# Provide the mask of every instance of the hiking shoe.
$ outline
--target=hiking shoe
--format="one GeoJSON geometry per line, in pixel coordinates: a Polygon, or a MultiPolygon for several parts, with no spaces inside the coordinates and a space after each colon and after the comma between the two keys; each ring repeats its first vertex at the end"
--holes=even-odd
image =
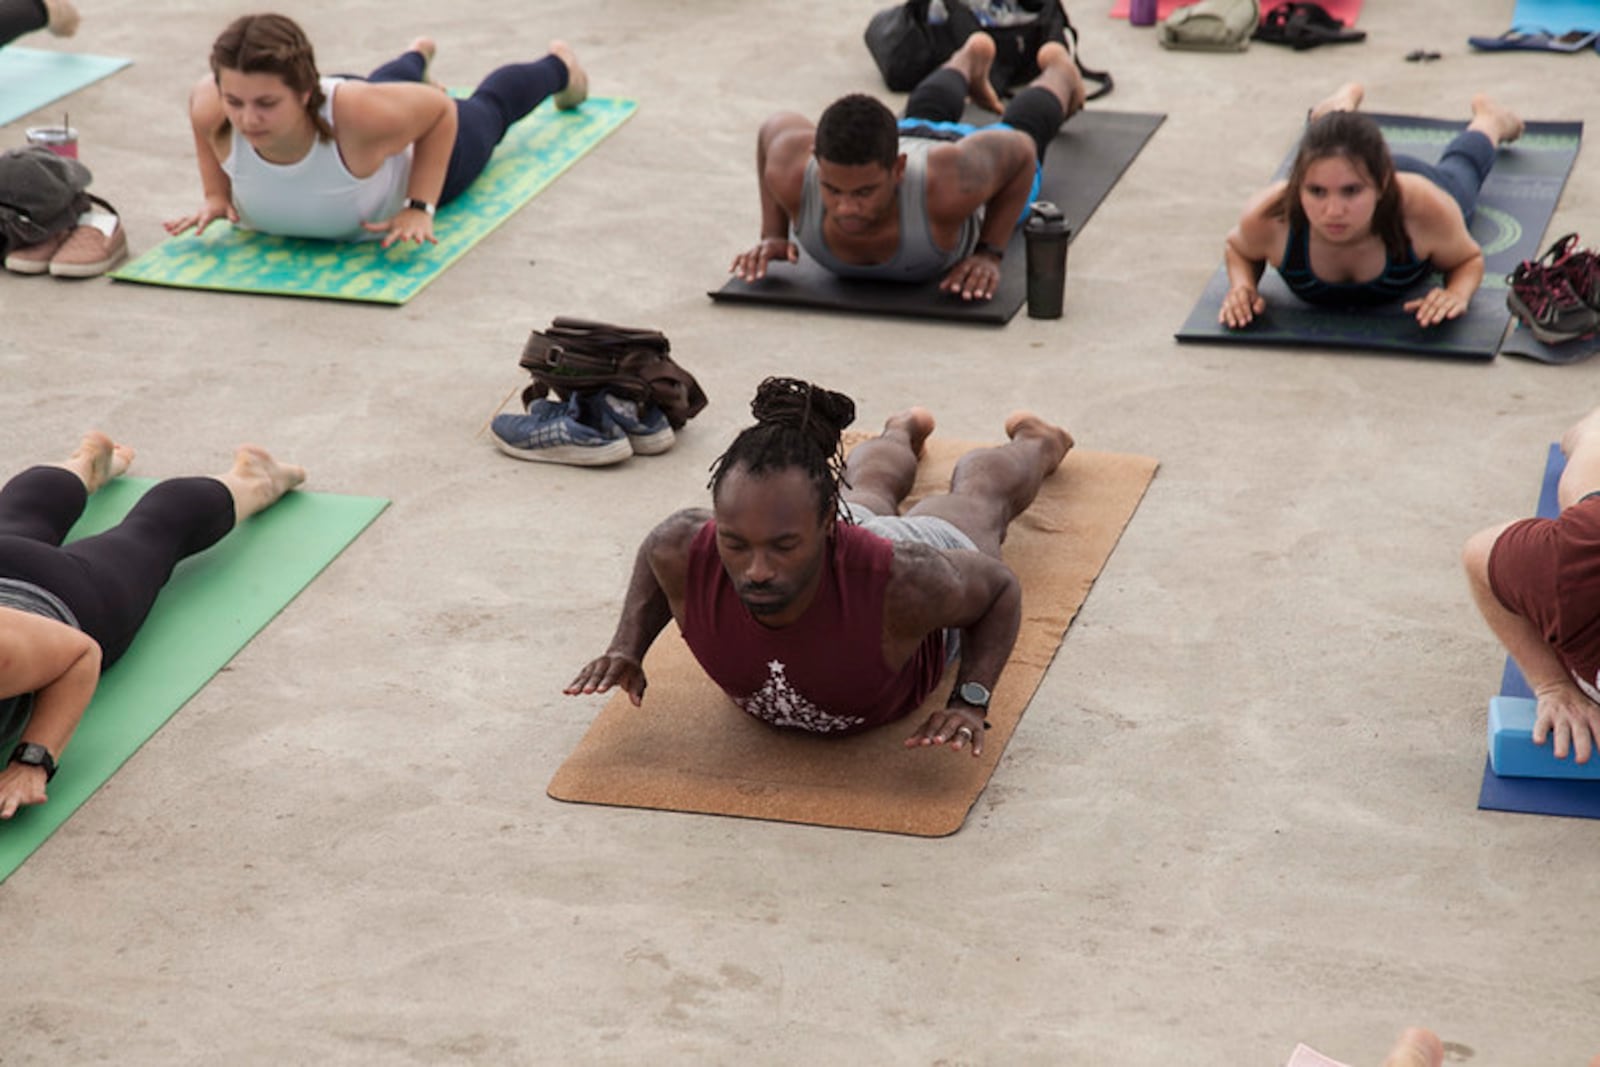
{"type": "Polygon", "coordinates": [[[1578,234],[1572,233],[1557,239],[1544,254],[1539,261],[1545,268],[1560,275],[1571,287],[1578,299],[1592,309],[1600,311],[1600,256],[1590,249],[1577,248],[1578,234]]]}
{"type": "Polygon", "coordinates": [[[95,217],[96,221],[82,222],[70,232],[65,242],[49,261],[48,270],[55,277],[86,278],[101,275],[127,257],[128,250],[125,230],[117,216],[92,211],[83,217],[95,217]],[[109,236],[103,227],[110,227],[109,236]]]}
{"type": "Polygon", "coordinates": [[[626,437],[634,454],[655,455],[669,450],[675,442],[675,434],[665,414],[652,403],[635,401],[604,391],[600,397],[601,406],[606,416],[626,437]]]}
{"type": "Polygon", "coordinates": [[[71,230],[65,230],[51,236],[41,243],[16,249],[7,254],[4,263],[6,269],[16,273],[30,275],[40,275],[48,273],[51,259],[67,240],[70,235],[71,230]]]}
{"type": "Polygon", "coordinates": [[[1600,329],[1600,313],[1587,305],[1579,298],[1568,281],[1559,273],[1536,262],[1524,260],[1508,278],[1507,306],[1533,333],[1536,339],[1545,344],[1556,344],[1575,339],[1600,329]]]}
{"type": "Polygon", "coordinates": [[[559,463],[581,466],[601,466],[619,463],[631,457],[633,449],[623,431],[612,423],[594,398],[575,393],[568,401],[541,398],[531,405],[527,414],[500,414],[491,423],[494,445],[504,453],[523,460],[559,463]]]}

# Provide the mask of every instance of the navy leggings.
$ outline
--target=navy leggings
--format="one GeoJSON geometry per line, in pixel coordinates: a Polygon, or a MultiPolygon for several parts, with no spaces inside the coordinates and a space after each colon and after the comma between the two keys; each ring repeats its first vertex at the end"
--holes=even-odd
{"type": "Polygon", "coordinates": [[[158,483],[139,500],[120,524],[105,532],[62,546],[62,541],[87,504],[88,493],[78,476],[61,468],[40,466],[21,472],[0,489],[0,576],[27,581],[55,595],[73,612],[82,630],[102,647],[102,668],[110,666],[125,652],[178,561],[212,546],[232,529],[236,517],[232,494],[220,480],[202,477],[176,478],[158,483]]]}
{"type": "Polygon", "coordinates": [[[1460,207],[1465,219],[1471,220],[1482,185],[1494,164],[1498,148],[1487,135],[1479,131],[1468,129],[1457,135],[1446,147],[1438,163],[1434,165],[1404,154],[1395,154],[1393,160],[1397,171],[1418,174],[1426,178],[1452,196],[1460,207]]]}
{"type": "MultiPolygon", "coordinates": [[[[542,100],[566,88],[569,74],[564,62],[552,54],[534,62],[503,66],[488,74],[469,98],[456,100],[458,129],[439,203],[446,204],[464,192],[484,169],[508,127],[532,111],[542,100]]],[[[372,82],[422,82],[425,74],[426,58],[415,51],[403,54],[373,70],[365,79],[372,82]]]]}
{"type": "MultiPolygon", "coordinates": [[[[1050,90],[1037,86],[1029,86],[1016,93],[1007,104],[999,123],[1028,134],[1035,141],[1037,158],[1042,164],[1048,146],[1059,131],[1065,117],[1061,102],[1050,90]]],[[[922,79],[909,96],[906,109],[906,121],[921,119],[937,122],[960,123],[969,89],[965,78],[953,68],[941,67],[922,79]]]]}
{"type": "Polygon", "coordinates": [[[48,22],[48,14],[42,0],[0,0],[0,46],[7,44],[24,34],[46,28],[48,22]]]}

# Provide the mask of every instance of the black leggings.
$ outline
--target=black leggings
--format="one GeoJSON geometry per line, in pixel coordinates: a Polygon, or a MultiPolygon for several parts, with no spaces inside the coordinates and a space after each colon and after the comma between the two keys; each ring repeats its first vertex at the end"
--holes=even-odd
{"type": "MultiPolygon", "coordinates": [[[[1028,86],[1015,94],[1007,104],[1000,121],[1028,135],[1035,141],[1037,158],[1042,165],[1047,148],[1065,120],[1064,108],[1054,93],[1040,86],[1028,86]]],[[[922,79],[909,96],[906,111],[907,120],[921,119],[939,122],[961,122],[968,93],[968,81],[955,69],[942,67],[922,79]]]]}
{"type": "MultiPolygon", "coordinates": [[[[542,100],[566,88],[569,76],[565,63],[553,54],[534,62],[502,66],[488,74],[469,98],[456,100],[458,127],[440,201],[441,206],[459,196],[480,175],[509,126],[530,113],[542,100]]],[[[422,82],[427,62],[421,53],[407,52],[373,70],[365,79],[372,82],[422,82]]]]}
{"type": "Polygon", "coordinates": [[[150,489],[115,528],[62,546],[62,541],[87,504],[88,495],[82,480],[63,468],[39,466],[21,472],[0,489],[0,576],[31,582],[56,596],[73,612],[82,630],[102,647],[102,668],[114,663],[125,652],[178,561],[212,546],[232,529],[236,515],[232,494],[220,480],[202,477],[168,479],[150,489]]]}
{"type": "Polygon", "coordinates": [[[0,0],[0,47],[27,33],[43,29],[48,25],[48,13],[42,0],[0,0]]]}

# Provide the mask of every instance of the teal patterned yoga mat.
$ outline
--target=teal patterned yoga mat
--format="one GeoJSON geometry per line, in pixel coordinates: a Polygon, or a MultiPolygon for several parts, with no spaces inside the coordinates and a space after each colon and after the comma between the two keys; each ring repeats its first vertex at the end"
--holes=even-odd
{"type": "Polygon", "coordinates": [[[269,236],[215,222],[199,237],[190,233],[169,239],[111,275],[117,280],[184,288],[337,299],[395,305],[402,305],[622,124],[638,107],[632,99],[590,98],[574,111],[557,111],[548,100],[508,131],[484,172],[462,196],[439,210],[434,226],[438,245],[380,247],[380,242],[344,243],[269,236]]]}
{"type": "MultiPolygon", "coordinates": [[[[14,46],[0,47],[0,125],[10,123],[87,85],[106,77],[132,62],[125,58],[65,52],[48,51],[14,46]]],[[[59,123],[60,115],[52,115],[50,121],[59,123]]]]}
{"type": "MultiPolygon", "coordinates": [[[[385,499],[296,491],[240,525],[215,546],[180,563],[124,657],[105,673],[48,789],[47,803],[21,809],[10,822],[0,822],[0,883],[6,879],[168,720],[357,537],[388,505],[385,499]]],[[[93,495],[68,541],[100,532],[118,523],[155,481],[130,477],[117,479],[93,495]]]]}

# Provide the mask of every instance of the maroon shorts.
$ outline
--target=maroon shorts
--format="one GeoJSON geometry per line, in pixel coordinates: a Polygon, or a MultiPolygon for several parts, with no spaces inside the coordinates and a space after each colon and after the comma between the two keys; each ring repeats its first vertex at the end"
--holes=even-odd
{"type": "Polygon", "coordinates": [[[1504,607],[1531,622],[1576,677],[1593,687],[1600,672],[1600,496],[1589,496],[1563,511],[1556,519],[1527,519],[1512,524],[1496,540],[1487,562],[1490,588],[1504,607]]]}

